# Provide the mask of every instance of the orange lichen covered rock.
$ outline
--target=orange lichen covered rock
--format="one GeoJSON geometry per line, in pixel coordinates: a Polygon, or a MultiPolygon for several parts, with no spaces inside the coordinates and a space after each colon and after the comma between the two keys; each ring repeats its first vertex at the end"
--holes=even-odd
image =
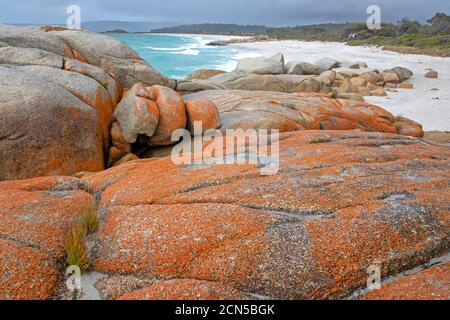
{"type": "Polygon", "coordinates": [[[394,124],[397,129],[397,131],[399,134],[417,137],[422,137],[424,136],[424,132],[422,128],[422,126],[418,126],[417,123],[411,120],[404,117],[396,117],[395,122],[394,124]]]}
{"type": "Polygon", "coordinates": [[[158,107],[155,102],[151,100],[152,96],[142,84],[135,84],[126,94],[115,110],[114,114],[120,126],[123,137],[126,143],[135,143],[139,135],[144,135],[148,137],[152,137],[158,125],[160,114],[158,107]]]}
{"type": "Polygon", "coordinates": [[[151,88],[153,97],[159,109],[160,115],[160,119],[154,135],[150,140],[150,145],[166,145],[173,144],[171,137],[173,132],[178,129],[184,129],[186,126],[186,116],[184,100],[179,93],[167,87],[156,85],[151,88]]]}
{"type": "Polygon", "coordinates": [[[0,238],[0,300],[41,300],[51,298],[59,281],[60,273],[55,262],[39,249],[26,245],[21,244],[17,241],[0,238]]]}
{"type": "Polygon", "coordinates": [[[118,300],[237,300],[242,299],[245,297],[236,290],[231,287],[218,283],[213,282],[189,279],[177,279],[173,280],[160,282],[138,291],[123,296],[118,300]]]}
{"type": "Polygon", "coordinates": [[[373,131],[418,136],[423,133],[421,125],[408,119],[407,130],[400,130],[400,126],[396,126],[396,119],[392,114],[381,108],[365,102],[346,100],[335,100],[320,94],[297,93],[293,94],[274,92],[230,90],[210,90],[187,95],[184,97],[187,102],[199,99],[205,99],[215,104],[219,110],[222,123],[222,129],[235,129],[239,128],[246,129],[252,128],[257,129],[279,129],[281,133],[298,130],[343,130],[360,129],[366,131],[373,131]]]}
{"type": "Polygon", "coordinates": [[[81,190],[85,188],[85,183],[78,179],[73,177],[57,176],[51,176],[47,177],[40,177],[24,180],[20,180],[0,181],[0,191],[11,190],[34,191],[53,191],[76,190],[81,190]]]}
{"type": "Polygon", "coordinates": [[[93,253],[93,265],[96,270],[116,274],[133,274],[145,277],[205,280],[231,286],[240,292],[253,293],[274,298],[321,299],[346,297],[367,285],[367,268],[375,263],[381,264],[383,277],[413,268],[447,251],[450,226],[449,205],[450,151],[418,139],[393,134],[355,131],[300,131],[282,134],[280,138],[280,170],[273,176],[261,176],[261,166],[251,164],[217,165],[193,164],[175,165],[170,158],[134,161],[101,173],[87,175],[83,179],[101,199],[100,206],[105,218],[96,237],[98,245],[93,253]]]}
{"type": "Polygon", "coordinates": [[[450,300],[450,263],[447,263],[427,269],[408,275],[403,276],[387,284],[382,285],[381,289],[371,291],[360,298],[364,300],[450,300]]]}
{"type": "Polygon", "coordinates": [[[187,123],[187,127],[190,131],[193,136],[194,134],[194,122],[200,122],[202,130],[198,134],[200,135],[210,129],[215,129],[220,128],[221,124],[219,113],[217,108],[214,103],[206,100],[192,100],[186,103],[187,123]]]}
{"type": "Polygon", "coordinates": [[[64,234],[68,224],[78,219],[84,210],[90,210],[94,205],[94,199],[90,194],[80,189],[84,188],[84,184],[75,178],[63,177],[50,177],[19,181],[13,181],[0,183],[0,299],[49,299],[54,293],[61,275],[61,267],[65,254],[63,246],[64,234]]]}

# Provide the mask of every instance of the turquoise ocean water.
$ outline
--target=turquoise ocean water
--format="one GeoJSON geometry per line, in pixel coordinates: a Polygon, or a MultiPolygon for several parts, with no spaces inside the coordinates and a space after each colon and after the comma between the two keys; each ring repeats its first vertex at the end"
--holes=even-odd
{"type": "Polygon", "coordinates": [[[138,52],[140,56],[148,62],[160,72],[168,77],[180,79],[185,77],[194,71],[200,69],[217,69],[226,71],[230,71],[235,67],[236,61],[243,58],[252,56],[252,53],[244,50],[226,46],[219,47],[207,46],[208,42],[219,40],[213,36],[189,35],[170,35],[148,34],[113,34],[113,36],[122,41],[138,52]]]}

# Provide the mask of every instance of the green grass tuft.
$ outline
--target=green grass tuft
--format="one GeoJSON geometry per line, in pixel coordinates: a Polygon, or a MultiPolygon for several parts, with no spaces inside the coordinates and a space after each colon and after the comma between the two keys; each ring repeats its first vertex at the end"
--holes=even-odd
{"type": "Polygon", "coordinates": [[[97,212],[96,204],[92,204],[92,205],[84,209],[81,213],[78,221],[75,222],[70,225],[65,235],[64,243],[64,247],[66,255],[66,266],[78,266],[83,274],[89,268],[89,253],[86,244],[86,237],[91,234],[97,231],[98,227],[97,212]]]}
{"type": "Polygon", "coordinates": [[[66,255],[67,256],[66,261],[67,266],[78,266],[83,274],[86,271],[89,265],[88,251],[85,243],[86,231],[82,224],[78,223],[73,223],[69,228],[66,234],[64,244],[66,255]]]}

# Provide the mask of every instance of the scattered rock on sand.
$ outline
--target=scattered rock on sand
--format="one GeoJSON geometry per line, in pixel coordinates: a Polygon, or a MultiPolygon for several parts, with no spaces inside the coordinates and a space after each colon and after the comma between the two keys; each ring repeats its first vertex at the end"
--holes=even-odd
{"type": "Polygon", "coordinates": [[[399,87],[403,89],[413,89],[414,87],[412,83],[411,83],[404,82],[400,84],[399,87]]]}
{"type": "Polygon", "coordinates": [[[398,84],[400,82],[399,75],[396,73],[392,71],[385,71],[382,73],[383,81],[386,83],[398,84]]]}
{"type": "Polygon", "coordinates": [[[429,71],[425,74],[426,79],[427,78],[433,79],[438,78],[438,72],[434,70],[431,70],[429,71]]]}
{"type": "Polygon", "coordinates": [[[397,74],[400,82],[403,82],[410,79],[413,75],[413,72],[410,70],[406,68],[402,67],[397,67],[387,70],[383,71],[386,72],[393,72],[397,74]]]}

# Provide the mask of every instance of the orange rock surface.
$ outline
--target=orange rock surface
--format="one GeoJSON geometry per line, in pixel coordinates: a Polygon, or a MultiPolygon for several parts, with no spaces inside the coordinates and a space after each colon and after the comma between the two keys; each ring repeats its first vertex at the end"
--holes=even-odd
{"type": "Polygon", "coordinates": [[[410,269],[447,251],[450,226],[449,205],[450,150],[416,139],[400,135],[351,131],[302,131],[282,134],[280,144],[280,171],[274,176],[261,176],[259,166],[249,164],[233,165],[174,165],[170,158],[134,161],[103,172],[83,177],[95,194],[100,195],[100,205],[105,214],[105,220],[96,236],[99,246],[92,258],[95,270],[116,274],[134,274],[145,277],[191,279],[216,282],[232,287],[241,292],[254,293],[275,298],[310,299],[343,298],[366,285],[368,267],[376,262],[382,265],[382,277],[410,269]]]}
{"type": "Polygon", "coordinates": [[[220,128],[221,124],[219,113],[217,107],[213,103],[206,100],[193,100],[186,103],[187,123],[187,127],[193,134],[194,124],[196,122],[200,122],[202,125],[202,132],[199,133],[202,134],[210,129],[215,129],[220,128]]]}
{"type": "Polygon", "coordinates": [[[446,263],[441,265],[427,269],[408,275],[402,277],[382,286],[380,290],[374,290],[364,295],[361,299],[368,300],[450,300],[450,263],[446,263]]]}
{"type": "MultiPolygon", "coordinates": [[[[0,299],[46,299],[51,297],[60,283],[64,258],[62,239],[66,225],[97,200],[100,214],[100,229],[91,237],[95,244],[90,253],[93,270],[113,275],[125,275],[145,280],[142,286],[131,286],[121,294],[123,299],[243,299],[256,295],[280,299],[333,299],[347,297],[366,287],[369,265],[380,265],[382,278],[413,269],[449,252],[450,207],[450,149],[418,139],[394,134],[356,131],[310,131],[286,132],[280,136],[280,167],[278,173],[270,176],[261,175],[262,164],[193,164],[175,165],[170,158],[139,160],[126,163],[102,172],[86,174],[80,179],[65,177],[52,177],[0,183],[0,299]]],[[[371,299],[388,297],[406,299],[413,297],[442,298],[448,285],[443,279],[449,267],[442,271],[431,269],[424,278],[420,273],[398,281],[400,289],[395,294],[394,283],[384,286],[385,290],[366,294],[371,299]]]]}
{"type": "Polygon", "coordinates": [[[219,283],[187,279],[175,279],[177,280],[163,281],[138,291],[123,296],[118,300],[238,300],[243,298],[244,296],[236,290],[232,288],[219,283]]]}
{"type": "Polygon", "coordinates": [[[70,222],[75,221],[86,208],[90,208],[94,202],[93,197],[88,193],[79,189],[85,184],[74,178],[50,177],[19,181],[0,182],[0,299],[48,299],[52,297],[59,283],[64,264],[65,254],[63,246],[64,232],[70,222]]]}
{"type": "Polygon", "coordinates": [[[225,90],[211,90],[185,95],[184,97],[187,102],[199,99],[208,100],[215,104],[219,110],[223,129],[251,128],[258,129],[279,129],[281,133],[298,130],[345,130],[360,129],[366,131],[374,131],[423,137],[423,133],[421,125],[410,120],[406,121],[401,121],[401,125],[397,125],[397,119],[389,112],[377,106],[368,103],[348,100],[332,99],[322,94],[308,93],[298,93],[292,94],[275,92],[259,91],[225,90]]]}
{"type": "Polygon", "coordinates": [[[171,139],[172,133],[177,129],[184,129],[186,126],[186,116],[184,100],[179,93],[167,87],[156,85],[151,88],[153,97],[158,106],[160,114],[159,122],[154,136],[150,140],[150,145],[165,145],[172,144],[171,139]]]}

